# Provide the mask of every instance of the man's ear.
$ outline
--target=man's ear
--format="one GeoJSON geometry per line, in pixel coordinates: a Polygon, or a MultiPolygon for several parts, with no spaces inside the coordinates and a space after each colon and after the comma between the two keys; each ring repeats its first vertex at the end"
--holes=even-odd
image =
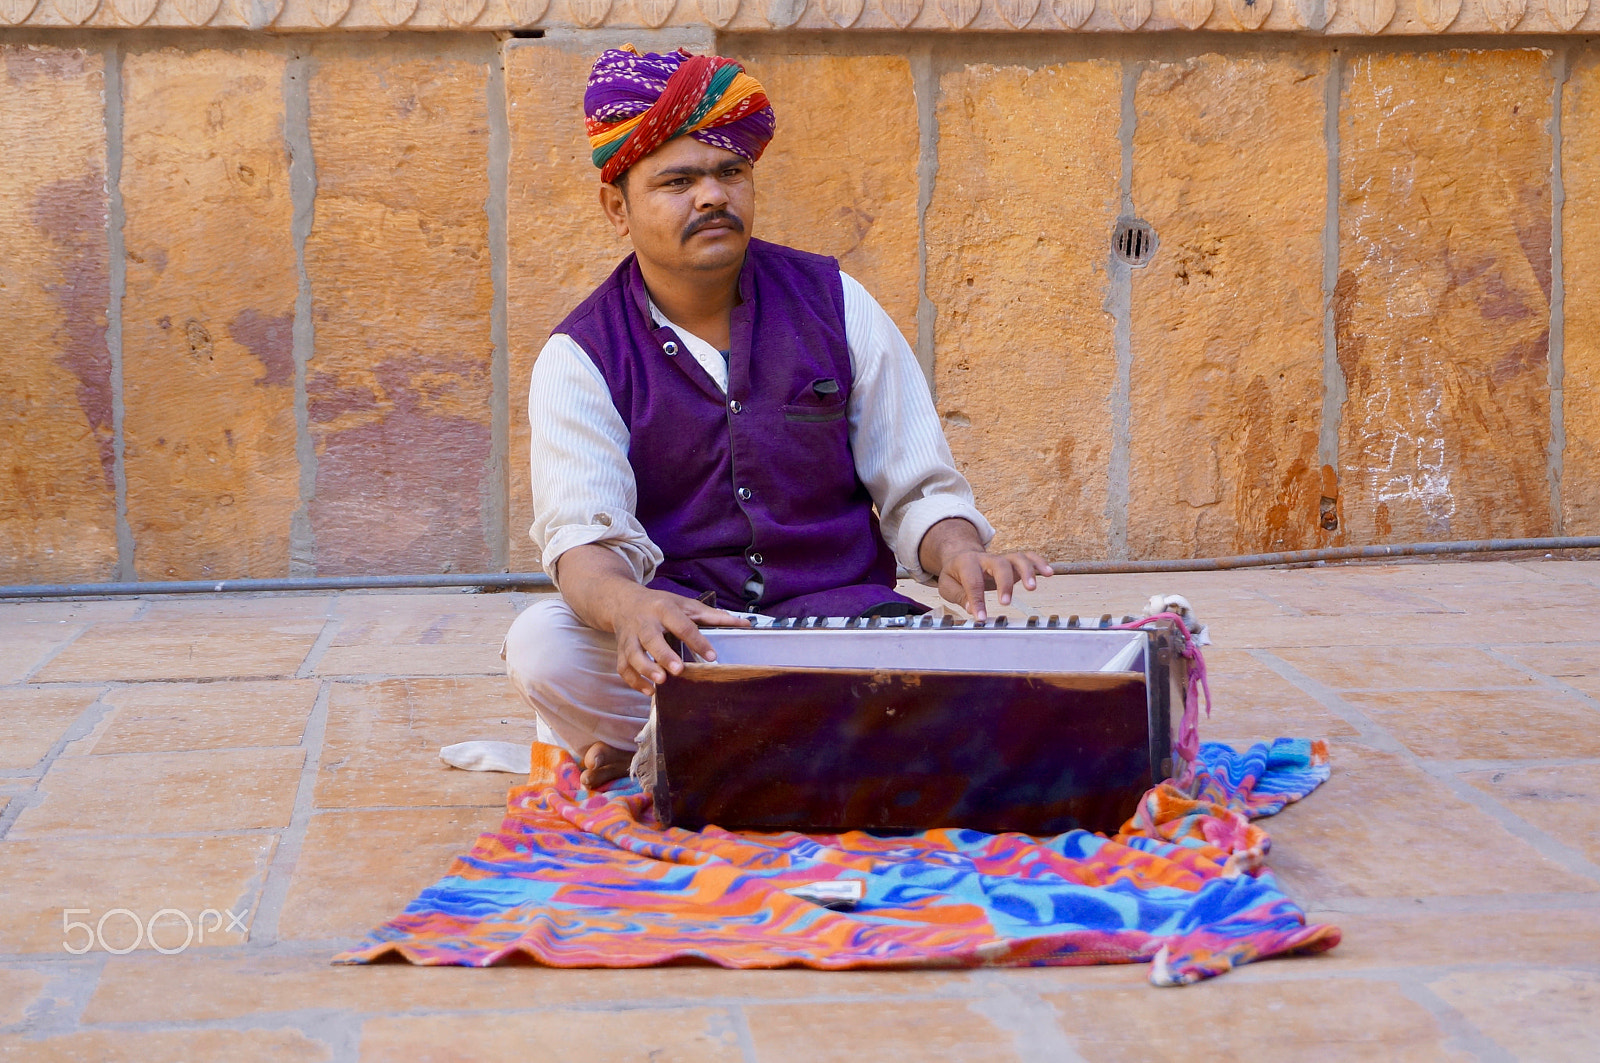
{"type": "Polygon", "coordinates": [[[602,183],[599,187],[599,201],[602,209],[606,216],[613,224],[619,236],[626,238],[629,234],[626,197],[615,184],[602,183]]]}

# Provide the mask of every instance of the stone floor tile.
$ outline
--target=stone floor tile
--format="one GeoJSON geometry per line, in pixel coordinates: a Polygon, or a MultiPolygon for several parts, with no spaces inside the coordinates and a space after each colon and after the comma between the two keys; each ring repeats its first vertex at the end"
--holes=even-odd
{"type": "Polygon", "coordinates": [[[292,1063],[329,1060],[333,1057],[331,1047],[292,1028],[255,1030],[85,1031],[36,1040],[20,1036],[0,1037],[0,1060],[25,1060],[29,1063],[85,1063],[191,1063],[198,1060],[225,1060],[242,1063],[259,1060],[263,1063],[292,1063]]]}
{"type": "Polygon", "coordinates": [[[337,812],[318,814],[310,822],[279,924],[279,937],[289,939],[355,939],[399,912],[423,889],[447,873],[455,857],[468,853],[480,833],[497,829],[504,814],[500,809],[470,808],[423,808],[400,810],[337,812]]]}
{"type": "Polygon", "coordinates": [[[321,619],[211,619],[201,622],[177,620],[111,622],[96,624],[34,676],[35,681],[91,681],[104,678],[125,681],[238,677],[250,678],[292,675],[298,669],[325,624],[321,619]]]}
{"type": "Polygon", "coordinates": [[[1397,897],[1552,892],[1595,892],[1600,885],[1561,868],[1471,805],[1453,795],[1446,786],[1394,755],[1376,752],[1350,742],[1332,743],[1333,776],[1314,793],[1264,824],[1273,841],[1270,864],[1291,896],[1304,905],[1333,902],[1339,897],[1397,897]]]}
{"type": "Polygon", "coordinates": [[[1384,614],[1425,615],[1458,612],[1431,598],[1408,589],[1386,585],[1382,580],[1324,580],[1312,576],[1299,585],[1287,585],[1271,594],[1271,598],[1306,615],[1330,617],[1365,617],[1384,614]]]}
{"type": "Polygon", "coordinates": [[[536,1060],[540,1063],[699,1063],[735,1063],[743,1058],[733,1017],[718,1007],[608,1011],[600,1021],[593,1012],[529,1012],[498,1016],[490,1023],[477,1016],[417,1016],[377,1018],[364,1023],[359,1057],[365,1063],[453,1063],[470,1060],[536,1060]]]}
{"type": "Polygon", "coordinates": [[[1590,613],[1600,612],[1600,588],[1591,584],[1568,581],[1557,584],[1541,580],[1509,584],[1466,584],[1458,586],[1435,584],[1427,587],[1425,594],[1450,609],[1472,612],[1528,612],[1545,614],[1555,621],[1560,622],[1557,611],[1575,610],[1590,613]],[[1552,593],[1559,585],[1559,594],[1552,593]]]}
{"type": "Polygon", "coordinates": [[[39,783],[37,801],[17,818],[9,836],[13,838],[71,835],[123,835],[275,829],[288,827],[306,751],[296,747],[253,750],[215,750],[59,758],[39,783]]]}
{"type": "Polygon", "coordinates": [[[84,751],[99,754],[195,750],[219,748],[299,745],[320,685],[315,680],[278,680],[261,682],[157,683],[123,687],[109,691],[104,700],[113,707],[84,751]]]}
{"type": "Polygon", "coordinates": [[[26,622],[5,621],[3,607],[0,607],[0,685],[21,682],[53,653],[86,630],[86,625],[52,621],[26,622]]]}
{"type": "Polygon", "coordinates": [[[1515,1058],[1533,1063],[1589,1063],[1600,1058],[1600,973],[1591,970],[1467,971],[1455,973],[1429,984],[1430,988],[1515,1058]]]}
{"type": "Polygon", "coordinates": [[[230,595],[211,597],[179,595],[154,597],[141,619],[156,621],[180,620],[203,621],[214,619],[323,619],[329,614],[334,598],[326,595],[285,594],[281,595],[246,596],[230,595]]]}
{"type": "MultiPolygon", "coordinates": [[[[134,954],[109,959],[84,1014],[85,1023],[206,1021],[323,1007],[370,1015],[389,1012],[503,1010],[528,1007],[530,1001],[544,1007],[596,1007],[624,1000],[631,1006],[691,1006],[711,999],[732,1001],[886,999],[962,992],[973,976],[967,971],[824,972],[799,969],[740,971],[692,965],[635,969],[555,969],[529,965],[510,965],[487,969],[399,965],[335,966],[329,963],[333,948],[314,951],[300,945],[282,943],[264,949],[196,950],[173,956],[134,954]]],[[[1141,981],[1145,966],[1120,968],[1078,968],[1063,972],[1093,977],[1114,970],[1127,976],[1116,984],[1141,981]]]]}
{"type": "Polygon", "coordinates": [[[1497,661],[1484,652],[1470,647],[1447,647],[1437,648],[1396,645],[1351,647],[1335,649],[1289,648],[1275,655],[1311,678],[1337,690],[1391,690],[1395,689],[1466,690],[1496,687],[1534,689],[1536,680],[1497,661]]]}
{"type": "Polygon", "coordinates": [[[40,971],[21,969],[0,969],[0,1026],[13,1024],[22,1021],[28,1010],[39,998],[49,979],[40,971]]]}
{"type": "Polygon", "coordinates": [[[1600,863],[1600,765],[1589,764],[1552,768],[1542,768],[1466,773],[1462,777],[1476,787],[1492,796],[1518,816],[1565,844],[1586,855],[1591,862],[1600,863]]]}
{"type": "Polygon", "coordinates": [[[1276,674],[1245,651],[1211,647],[1204,651],[1212,706],[1209,717],[1202,716],[1200,727],[1202,739],[1237,744],[1285,736],[1318,738],[1355,736],[1356,730],[1323,707],[1312,697],[1276,674]]]}
{"type": "Polygon", "coordinates": [[[134,618],[147,604],[144,600],[130,597],[126,598],[91,600],[8,601],[0,602],[0,624],[19,623],[86,624],[105,621],[126,620],[134,618]]]}
{"type": "Polygon", "coordinates": [[[1497,648],[1500,652],[1546,676],[1554,678],[1592,697],[1600,697],[1600,642],[1548,642],[1543,644],[1525,645],[1509,645],[1497,648]]]}
{"type": "Polygon", "coordinates": [[[336,606],[341,626],[317,666],[317,675],[504,675],[504,664],[498,653],[516,612],[507,596],[450,594],[343,595],[336,606]]]}
{"type": "Polygon", "coordinates": [[[878,1001],[855,1004],[777,1004],[746,1006],[745,1012],[759,1063],[855,1063],[862,1060],[916,1059],[919,1063],[1010,1063],[1023,1060],[1012,1044],[1012,1034],[985,1017],[977,1002],[878,1001]]]}
{"type": "Polygon", "coordinates": [[[1196,1058],[1219,1059],[1368,1060],[1378,1063],[1465,1060],[1470,1058],[1450,1049],[1444,1032],[1425,1009],[1408,999],[1397,985],[1377,980],[1319,979],[1290,982],[1253,982],[1229,976],[1151,998],[1149,988],[1052,994],[1044,998],[1059,1012],[1061,1027],[1070,1032],[1080,1056],[1091,1063],[1189,1063],[1196,1058]]]}
{"type": "Polygon", "coordinates": [[[1458,965],[1488,962],[1514,964],[1593,964],[1600,935],[1600,910],[1589,908],[1554,909],[1512,908],[1517,899],[1508,897],[1505,908],[1472,913],[1426,910],[1382,914],[1352,913],[1314,907],[1307,910],[1308,922],[1335,925],[1343,932],[1339,946],[1323,954],[1282,963],[1277,961],[1249,965],[1237,974],[1254,979],[1298,978],[1317,973],[1413,966],[1458,965]]]}
{"type": "Polygon", "coordinates": [[[0,770],[32,770],[70,727],[101,694],[100,688],[74,688],[70,689],[18,689],[0,690],[0,770]]]}
{"type": "Polygon", "coordinates": [[[1540,686],[1526,691],[1442,691],[1382,693],[1345,693],[1342,698],[1388,731],[1419,756],[1441,759],[1523,759],[1600,757],[1600,712],[1579,699],[1540,686]]]}
{"type": "MultiPolygon", "coordinates": [[[[111,909],[129,909],[142,921],[169,907],[196,919],[206,910],[231,910],[249,927],[276,835],[254,834],[217,837],[173,838],[124,838],[112,843],[63,838],[0,841],[0,948],[0,954],[63,952],[63,910],[88,908],[89,912],[68,918],[96,923],[111,909]]],[[[124,948],[134,940],[133,921],[119,914],[106,920],[104,932],[112,948],[124,948]]],[[[223,931],[208,932],[203,945],[237,945],[246,937],[223,920],[223,931]]],[[[169,950],[182,942],[181,934],[168,939],[164,921],[158,943],[169,950]]],[[[80,931],[68,939],[76,946],[84,940],[80,931]]],[[[147,937],[138,948],[151,948],[147,937]]]]}
{"type": "Polygon", "coordinates": [[[316,794],[318,808],[402,805],[487,805],[503,807],[506,792],[521,777],[502,773],[462,771],[445,766],[438,758],[439,749],[448,744],[481,739],[531,743],[536,738],[534,713],[517,698],[504,678],[401,678],[362,684],[336,683],[329,694],[329,716],[316,794]]]}

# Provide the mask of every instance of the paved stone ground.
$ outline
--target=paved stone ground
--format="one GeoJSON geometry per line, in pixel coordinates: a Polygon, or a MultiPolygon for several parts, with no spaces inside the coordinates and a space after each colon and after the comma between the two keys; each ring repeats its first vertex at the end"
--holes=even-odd
{"type": "Polygon", "coordinates": [[[1203,736],[1240,742],[1283,734],[1331,738],[1336,773],[1318,793],[1271,822],[1274,868],[1314,918],[1343,926],[1345,943],[1326,956],[1259,963],[1199,987],[1154,990],[1142,966],[1004,971],[841,974],[673,968],[637,972],[329,967],[327,958],[402,905],[497,819],[508,777],[448,770],[435,759],[440,745],[471,738],[531,740],[534,723],[499,676],[498,641],[526,595],[377,594],[0,605],[0,1059],[496,1059],[583,1061],[1139,1060],[1192,1058],[1583,1060],[1600,1059],[1600,630],[1600,562],[1542,561],[1058,579],[1029,604],[1042,612],[1129,612],[1153,590],[1187,593],[1214,627],[1211,669],[1218,707],[1203,736]],[[155,940],[119,955],[160,908],[155,940]],[[185,916],[208,931],[184,950],[185,916]]]}

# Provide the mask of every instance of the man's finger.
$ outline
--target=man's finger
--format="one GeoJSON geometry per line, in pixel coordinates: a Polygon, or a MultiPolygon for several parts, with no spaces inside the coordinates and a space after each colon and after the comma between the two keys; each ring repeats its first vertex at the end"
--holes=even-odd
{"type": "MultiPolygon", "coordinates": [[[[686,647],[705,660],[714,661],[716,656],[709,642],[698,628],[695,617],[690,610],[679,611],[674,608],[665,612],[661,619],[665,629],[681,640],[686,647]]],[[[677,667],[671,669],[676,675],[681,669],[681,660],[677,654],[672,654],[672,661],[677,663],[677,667]]]]}
{"type": "MultiPolygon", "coordinates": [[[[658,673],[650,673],[651,678],[658,683],[664,681],[667,674],[677,675],[682,672],[683,662],[680,656],[672,650],[666,640],[662,631],[653,629],[642,634],[641,644],[645,652],[654,659],[656,667],[662,671],[658,673]]],[[[668,620],[669,625],[675,621],[668,620]]]]}
{"type": "Polygon", "coordinates": [[[958,565],[957,578],[966,594],[965,609],[977,620],[987,619],[986,606],[986,583],[987,575],[981,562],[976,555],[970,555],[961,560],[958,565]]]}
{"type": "Polygon", "coordinates": [[[1033,551],[1028,551],[1023,554],[1033,565],[1036,572],[1041,575],[1050,576],[1055,574],[1052,565],[1040,554],[1033,551]]]}
{"type": "Polygon", "coordinates": [[[1012,556],[997,557],[985,555],[982,563],[983,567],[994,580],[998,601],[1003,605],[1010,605],[1016,574],[1012,556]]]}
{"type": "Polygon", "coordinates": [[[686,600],[687,604],[684,612],[699,625],[714,627],[750,627],[751,623],[747,618],[691,600],[686,600]]]}
{"type": "Polygon", "coordinates": [[[623,666],[619,668],[619,674],[632,687],[642,693],[653,694],[655,685],[665,679],[665,674],[660,667],[645,651],[636,637],[628,637],[619,644],[619,658],[623,666]]]}

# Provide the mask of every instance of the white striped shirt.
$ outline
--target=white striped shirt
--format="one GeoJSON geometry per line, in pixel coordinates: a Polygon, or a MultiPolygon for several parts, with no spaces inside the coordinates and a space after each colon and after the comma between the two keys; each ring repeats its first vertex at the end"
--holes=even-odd
{"type": "MultiPolygon", "coordinates": [[[[880,516],[882,533],[900,565],[925,582],[937,575],[923,572],[918,555],[922,537],[937,521],[956,516],[973,523],[986,545],[995,533],[975,507],[972,489],[954,465],[924,377],[908,344],[882,307],[856,280],[841,272],[847,341],[854,378],[848,405],[849,438],[857,472],[880,516]]],[[[557,333],[548,340],[537,359],[530,382],[531,482],[535,518],[529,533],[540,549],[545,570],[554,576],[559,555],[579,545],[602,544],[624,557],[640,582],[649,582],[664,556],[635,516],[637,485],[628,457],[629,433],[598,367],[569,335],[557,333]]],[[[652,303],[650,311],[676,331],[685,347],[725,393],[729,370],[718,348],[666,319],[652,303]]]]}

